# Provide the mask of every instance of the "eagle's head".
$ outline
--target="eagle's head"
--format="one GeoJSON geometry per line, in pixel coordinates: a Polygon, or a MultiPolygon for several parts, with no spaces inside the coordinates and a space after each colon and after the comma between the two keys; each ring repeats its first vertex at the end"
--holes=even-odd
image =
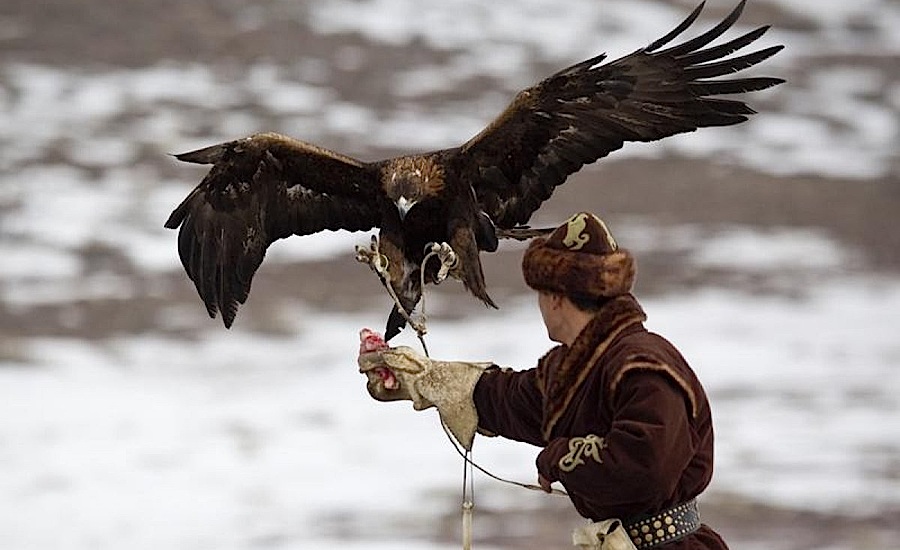
{"type": "Polygon", "coordinates": [[[388,195],[396,207],[401,220],[404,220],[409,212],[422,198],[422,190],[421,171],[416,171],[411,173],[404,172],[391,174],[391,184],[388,189],[388,195]]]}
{"type": "Polygon", "coordinates": [[[401,220],[405,219],[411,210],[418,204],[438,196],[444,187],[443,168],[433,160],[427,157],[406,157],[393,162],[385,175],[385,190],[388,197],[395,205],[401,220]]]}

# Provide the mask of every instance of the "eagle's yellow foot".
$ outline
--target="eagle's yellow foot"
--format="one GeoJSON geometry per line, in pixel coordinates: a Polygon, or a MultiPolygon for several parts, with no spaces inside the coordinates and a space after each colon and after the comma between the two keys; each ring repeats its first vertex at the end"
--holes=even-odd
{"type": "Polygon", "coordinates": [[[384,254],[380,253],[380,242],[377,236],[373,235],[368,247],[358,245],[355,247],[356,255],[356,260],[367,265],[378,275],[387,291],[397,306],[399,312],[420,337],[427,332],[424,318],[420,319],[413,317],[412,313],[403,308],[390,282],[390,277],[388,269],[389,265],[389,259],[384,254]]]}
{"type": "Polygon", "coordinates": [[[450,273],[450,271],[458,266],[459,260],[457,255],[449,244],[445,242],[439,243],[432,242],[426,245],[426,257],[433,255],[437,256],[441,264],[436,276],[435,284],[438,284],[444,281],[450,273]]]}
{"type": "Polygon", "coordinates": [[[371,269],[386,280],[388,273],[388,268],[389,262],[387,257],[380,253],[378,236],[372,235],[370,244],[368,248],[358,245],[355,247],[356,253],[356,260],[362,263],[366,263],[371,269]]]}

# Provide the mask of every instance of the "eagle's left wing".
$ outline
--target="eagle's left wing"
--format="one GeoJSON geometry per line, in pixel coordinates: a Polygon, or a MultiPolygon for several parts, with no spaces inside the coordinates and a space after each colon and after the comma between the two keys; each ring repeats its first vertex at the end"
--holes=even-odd
{"type": "Polygon", "coordinates": [[[728,30],[740,16],[744,5],[743,0],[723,21],[702,35],[666,49],[661,49],[683,32],[695,21],[703,7],[702,3],[675,29],[647,47],[609,63],[603,63],[605,54],[570,67],[519,93],[505,111],[481,133],[462,146],[460,152],[480,205],[499,229],[508,229],[527,222],[532,214],[570,174],[620,148],[627,141],[651,141],[708,126],[725,126],[742,122],[755,112],[742,101],[725,99],[715,96],[760,90],[782,83],[782,79],[759,77],[715,79],[750,67],[777,53],[783,46],[774,46],[737,57],[726,57],[761,37],[769,27],[762,27],[717,46],[705,47],[728,30]]]}
{"type": "Polygon", "coordinates": [[[221,312],[224,325],[230,328],[238,308],[248,297],[252,279],[272,241],[294,235],[306,235],[325,230],[368,230],[378,225],[380,218],[377,205],[380,188],[377,171],[373,166],[306,143],[276,134],[258,134],[250,137],[179,155],[178,160],[213,165],[204,179],[173,212],[165,224],[166,228],[179,228],[178,243],[179,256],[188,275],[193,282],[211,317],[221,312]]]}

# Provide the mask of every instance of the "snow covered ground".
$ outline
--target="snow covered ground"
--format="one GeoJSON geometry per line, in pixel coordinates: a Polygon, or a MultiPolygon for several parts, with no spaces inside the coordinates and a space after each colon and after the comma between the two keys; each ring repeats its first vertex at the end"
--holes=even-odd
{"type": "MultiPolygon", "coordinates": [[[[185,322],[176,306],[162,311],[152,330],[69,339],[46,331],[0,336],[0,548],[14,550],[84,549],[439,548],[433,527],[458,504],[461,464],[431,412],[414,413],[406,403],[384,405],[369,400],[354,363],[358,328],[382,326],[383,312],[328,313],[286,299],[286,335],[222,328],[213,321],[185,335],[175,333],[185,322]]],[[[269,17],[295,21],[320,40],[346,39],[347,45],[322,56],[299,56],[289,63],[262,58],[246,65],[202,64],[185,55],[127,68],[0,59],[0,314],[30,312],[101,300],[136,301],[160,278],[181,276],[173,234],[160,226],[201,172],[175,164],[164,155],[269,128],[323,143],[353,143],[352,154],[452,146],[472,136],[505,105],[514,91],[555,68],[604,51],[621,56],[657,37],[686,15],[693,2],[597,0],[519,2],[514,10],[501,2],[343,1],[222,4],[241,33],[267,27],[269,17]],[[377,52],[428,51],[421,59],[390,67],[390,77],[367,71],[377,52]],[[372,79],[342,87],[335,83],[357,73],[372,79]],[[377,98],[356,93],[367,85],[381,92],[377,98]]],[[[775,507],[874,517],[900,511],[900,281],[894,272],[866,272],[864,254],[820,228],[703,227],[633,218],[613,230],[641,259],[674,251],[699,272],[733,272],[774,283],[764,292],[718,285],[640,296],[650,317],[648,326],[675,341],[698,371],[710,394],[718,433],[717,472],[708,499],[734,498],[775,507]]],[[[771,8],[791,24],[777,25],[762,43],[788,45],[759,72],[788,78],[789,84],[757,95],[753,103],[763,113],[749,124],[625,148],[616,159],[683,157],[752,169],[774,179],[798,175],[845,180],[865,194],[870,181],[898,176],[900,8],[894,1],[823,2],[756,0],[747,8],[754,25],[769,21],[755,9],[771,8]]],[[[527,367],[549,347],[533,300],[519,296],[498,312],[430,323],[431,354],[527,367]]],[[[503,477],[532,482],[535,448],[480,438],[475,459],[503,477]]],[[[367,237],[339,232],[276,246],[266,262],[286,264],[331,258],[367,237]]],[[[548,498],[478,477],[477,496],[482,509],[540,509],[548,498]]],[[[0,44],[41,31],[0,10],[0,44]]],[[[710,7],[724,13],[733,3],[709,0],[710,7]]],[[[73,316],[69,324],[106,322],[73,316]]]]}
{"type": "MultiPolygon", "coordinates": [[[[378,404],[369,399],[354,363],[357,329],[382,322],[379,316],[360,314],[307,316],[296,310],[296,336],[274,337],[210,330],[196,342],[150,334],[111,338],[98,343],[34,337],[21,352],[28,360],[4,362],[0,374],[0,535],[4,548],[329,548],[344,534],[354,540],[366,533],[360,548],[400,548],[410,535],[425,537],[456,496],[462,467],[431,412],[414,413],[407,404],[378,404]]],[[[717,474],[709,494],[738,494],[755,501],[795,508],[872,514],[900,506],[900,480],[896,477],[900,452],[900,341],[896,336],[900,296],[900,281],[858,278],[828,278],[793,299],[754,296],[720,289],[646,300],[650,328],[668,336],[679,345],[705,382],[713,405],[718,436],[717,474]]],[[[524,369],[549,347],[534,301],[523,299],[495,314],[453,322],[432,322],[429,344],[434,357],[489,359],[524,369]]],[[[481,438],[476,445],[476,458],[499,475],[532,482],[535,448],[481,438]]],[[[538,506],[542,497],[479,478],[478,501],[487,507],[538,506]]],[[[759,244],[800,253],[816,249],[805,235],[743,235],[759,244]]],[[[717,241],[698,249],[696,262],[715,261],[717,241]]],[[[770,270],[772,265],[756,264],[749,269],[770,270]]]]}

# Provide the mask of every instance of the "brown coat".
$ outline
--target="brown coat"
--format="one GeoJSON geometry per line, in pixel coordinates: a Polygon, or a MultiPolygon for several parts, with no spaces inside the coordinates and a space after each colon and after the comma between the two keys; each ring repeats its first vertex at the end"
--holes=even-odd
{"type": "MultiPolygon", "coordinates": [[[[491,368],[479,381],[474,393],[480,431],[544,447],[537,459],[538,471],[548,479],[561,481],[580,515],[593,520],[620,518],[627,524],[644,515],[652,514],[698,496],[710,482],[713,469],[713,431],[709,405],[703,388],[683,357],[667,340],[644,329],[645,314],[631,294],[615,298],[598,312],[569,347],[560,345],[547,352],[536,368],[518,372],[491,368]],[[570,438],[593,435],[602,438],[598,454],[583,453],[561,469],[560,460],[570,454],[570,438]]],[[[720,536],[704,525],[698,532],[663,547],[667,549],[727,549],[720,536]]]]}

